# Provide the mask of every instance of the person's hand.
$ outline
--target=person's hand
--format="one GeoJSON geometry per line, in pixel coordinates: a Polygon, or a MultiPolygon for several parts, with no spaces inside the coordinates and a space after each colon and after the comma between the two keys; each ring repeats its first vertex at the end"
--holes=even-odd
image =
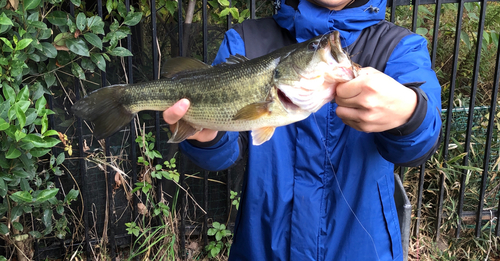
{"type": "Polygon", "coordinates": [[[401,126],[407,122],[415,110],[417,103],[417,94],[412,90],[404,86],[385,74],[373,68],[368,67],[360,69],[358,77],[348,82],[337,84],[336,89],[335,101],[338,105],[336,110],[337,116],[341,118],[345,124],[350,126],[357,130],[365,132],[380,132],[392,129],[401,126]]]}
{"type": "MultiPolygon", "coordinates": [[[[176,131],[173,126],[175,126],[174,124],[178,122],[185,114],[189,108],[190,104],[189,100],[185,99],[181,99],[176,103],[172,106],[163,112],[163,117],[165,121],[169,124],[172,132],[176,131]]],[[[192,139],[197,140],[200,142],[207,142],[212,141],[216,137],[218,132],[215,130],[208,129],[204,129],[187,138],[188,139],[192,139]]]]}

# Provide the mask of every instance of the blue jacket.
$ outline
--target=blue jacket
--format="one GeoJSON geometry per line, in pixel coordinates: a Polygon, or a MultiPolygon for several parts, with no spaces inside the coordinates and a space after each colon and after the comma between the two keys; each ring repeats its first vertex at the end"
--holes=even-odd
{"type": "MultiPolygon", "coordinates": [[[[389,133],[362,133],[346,125],[335,115],[336,104],[328,104],[305,120],[283,127],[278,127],[270,140],[259,146],[248,145],[248,162],[231,251],[230,260],[402,260],[401,238],[394,200],[394,164],[402,164],[414,161],[426,155],[435,148],[441,127],[440,112],[441,108],[440,86],[431,65],[425,39],[412,33],[402,39],[391,54],[384,72],[402,84],[412,82],[426,82],[420,87],[427,94],[427,108],[422,123],[412,132],[403,136],[389,133]]],[[[300,42],[332,30],[339,30],[346,46],[353,44],[362,30],[384,20],[386,0],[371,0],[363,6],[334,12],[302,0],[296,10],[284,4],[274,19],[280,26],[287,29],[300,42]],[[379,7],[378,13],[367,7],[379,7]]],[[[240,153],[239,134],[228,132],[215,144],[209,147],[197,147],[187,142],[181,143],[181,148],[197,165],[210,170],[221,170],[229,167],[237,160],[240,153]]],[[[231,54],[245,54],[244,42],[236,31],[230,29],[226,34],[215,62],[221,62],[231,54]]]]}

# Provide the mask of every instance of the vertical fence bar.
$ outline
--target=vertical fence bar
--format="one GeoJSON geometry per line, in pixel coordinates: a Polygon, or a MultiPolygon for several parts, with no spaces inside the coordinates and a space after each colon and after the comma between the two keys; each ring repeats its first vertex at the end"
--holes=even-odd
{"type": "Polygon", "coordinates": [[[116,250],[115,233],[115,226],[114,203],[114,198],[113,194],[114,182],[114,176],[111,167],[109,167],[109,163],[111,163],[110,144],[109,146],[110,139],[106,137],[105,142],[105,150],[106,162],[108,163],[106,167],[107,178],[108,182],[107,187],[107,200],[109,201],[108,206],[108,225],[109,233],[107,234],[108,242],[110,246],[110,256],[113,261],[116,260],[116,255],[115,248],[116,250]]]}
{"type": "Polygon", "coordinates": [[[250,19],[255,19],[256,15],[255,14],[256,9],[255,11],[255,4],[256,6],[255,0],[250,0],[250,19]]]}
{"type": "MultiPolygon", "coordinates": [[[[83,216],[84,222],[84,234],[85,250],[87,253],[91,253],[89,234],[89,222],[88,218],[89,208],[86,203],[89,198],[88,195],[86,182],[87,168],[87,163],[85,160],[83,146],[84,148],[83,135],[83,120],[77,117],[77,130],[79,153],[79,163],[81,179],[82,186],[80,187],[83,200],[82,205],[83,216]]],[[[76,100],[80,100],[80,92],[78,87],[79,86],[79,82],[75,77],[74,81],[76,100]]],[[[70,14],[74,17],[74,5],[70,3],[70,14]]],[[[97,1],[101,4],[101,0],[97,1]]]]}
{"type": "MultiPolygon", "coordinates": [[[[204,189],[203,198],[203,202],[205,211],[209,210],[208,209],[208,204],[209,184],[208,180],[209,172],[205,170],[204,172],[203,170],[204,178],[204,183],[203,187],[204,189]]],[[[207,246],[208,244],[208,211],[205,215],[204,213],[203,226],[203,233],[204,245],[207,246]]]]}
{"type": "Polygon", "coordinates": [[[207,0],[203,0],[202,3],[203,5],[202,10],[203,30],[203,61],[206,63],[208,63],[208,25],[207,6],[207,0]]]}
{"type": "Polygon", "coordinates": [[[391,7],[390,22],[393,23],[395,22],[396,8],[396,0],[391,0],[391,7]]]}
{"type": "MultiPolygon", "coordinates": [[[[481,189],[479,193],[479,199],[477,211],[476,216],[476,237],[481,237],[481,224],[483,212],[483,204],[484,198],[486,191],[486,185],[488,178],[488,172],[490,159],[491,144],[487,144],[485,149],[483,167],[483,173],[481,179],[481,189]]],[[[483,37],[483,33],[484,19],[486,12],[486,8],[487,0],[482,0],[480,22],[478,33],[477,48],[477,55],[481,53],[481,49],[483,37]]],[[[493,135],[490,131],[490,124],[494,124],[491,120],[495,118],[496,97],[492,102],[491,111],[494,114],[490,114],[490,121],[488,125],[487,135],[493,135]]],[[[476,70],[479,71],[479,61],[474,66],[474,75],[476,75],[476,70]]],[[[477,83],[477,76],[475,76],[474,79],[473,91],[475,92],[477,83]]],[[[469,108],[469,118],[472,113],[469,108]]],[[[469,119],[469,123],[472,124],[472,119],[469,119]]],[[[467,131],[467,137],[471,134],[467,131]]],[[[467,166],[464,159],[464,166],[467,166]]],[[[469,154],[465,155],[466,159],[469,154]]],[[[465,176],[465,172],[463,175],[465,176]]],[[[470,108],[474,109],[473,107],[470,108]]]]}
{"type": "Polygon", "coordinates": [[[232,173],[232,169],[231,168],[227,170],[226,186],[226,190],[227,196],[226,195],[227,205],[227,212],[226,210],[227,216],[227,227],[229,227],[229,224],[231,217],[232,204],[231,195],[232,182],[231,177],[232,173]]]}
{"type": "MultiPolygon", "coordinates": [[[[208,29],[207,4],[207,0],[203,0],[202,16],[203,22],[203,60],[206,64],[208,61],[208,29]]],[[[204,175],[204,183],[203,187],[204,189],[203,198],[204,210],[207,211],[208,209],[208,203],[209,185],[208,181],[209,171],[203,171],[204,175]]],[[[207,246],[208,244],[208,213],[205,213],[203,220],[203,234],[202,236],[204,241],[204,245],[207,246]]]]}
{"type": "Polygon", "coordinates": [[[414,1],[413,6],[414,6],[413,10],[412,25],[412,32],[416,32],[417,27],[418,9],[420,1],[418,0],[412,0],[414,1]]]}
{"type": "MultiPolygon", "coordinates": [[[[156,2],[155,0],[150,0],[151,8],[151,17],[152,39],[153,65],[153,80],[159,80],[159,60],[158,40],[157,35],[156,2]]],[[[160,111],[155,111],[155,146],[158,150],[161,144],[160,141],[160,111]]],[[[156,197],[158,202],[160,202],[162,198],[163,190],[163,184],[162,180],[158,180],[155,182],[156,186],[156,197]]],[[[155,159],[156,164],[158,164],[160,160],[155,159]]]]}
{"type": "MultiPolygon", "coordinates": [[[[135,140],[137,136],[135,125],[135,118],[133,118],[130,124],[130,151],[132,184],[135,184],[137,181],[137,149],[136,145],[135,140]]],[[[127,71],[129,85],[134,83],[133,74],[133,56],[128,56],[127,59],[127,71]]],[[[138,199],[135,192],[132,198],[133,212],[133,221],[138,217],[138,213],[137,209],[138,199]]],[[[127,49],[132,52],[132,39],[131,35],[127,35],[127,49]]],[[[130,0],[126,0],[125,4],[126,4],[127,11],[130,11],[130,0]]]]}
{"type": "MultiPolygon", "coordinates": [[[[114,213],[113,215],[114,209],[113,191],[114,183],[114,178],[111,173],[111,168],[108,166],[106,166],[107,180],[108,178],[107,194],[108,198],[107,199],[109,204],[108,207],[108,227],[109,231],[108,235],[108,242],[110,246],[110,255],[113,261],[116,259],[115,246],[115,230],[114,213]]],[[[110,149],[109,142],[110,144],[109,138],[105,138],[105,150],[106,162],[110,163],[110,149]]],[[[107,86],[106,79],[106,73],[104,70],[101,75],[101,87],[107,86]]],[[[102,4],[102,0],[98,0],[98,15],[103,18],[102,4]]]]}
{"type": "MultiPolygon", "coordinates": [[[[490,148],[491,148],[492,139],[494,128],[497,102],[498,96],[500,76],[500,44],[497,48],[496,67],[495,66],[494,83],[492,94],[488,126],[486,138],[485,148],[485,152],[483,164],[483,168],[482,187],[484,187],[484,183],[485,175],[487,175],[489,167],[490,148]]],[[[499,201],[497,211],[497,216],[496,237],[500,236],[500,199],[499,201]]]]}
{"type": "MultiPolygon", "coordinates": [[[[473,71],[473,79],[470,98],[469,103],[469,111],[467,124],[466,137],[464,148],[465,155],[463,159],[463,166],[467,166],[469,164],[469,160],[470,144],[471,140],[473,123],[474,115],[474,111],[477,88],[477,84],[479,75],[479,68],[481,55],[482,43],[482,36],[484,23],[485,19],[486,7],[487,0],[483,0],[482,3],[480,17],[480,22],[478,27],[478,31],[476,45],[475,59],[473,71]]],[[[469,171],[464,169],[462,174],[461,181],[459,198],[458,213],[458,218],[457,227],[455,235],[456,238],[459,238],[461,227],[464,200],[465,188],[465,183],[468,172],[469,171]]],[[[480,216],[482,212],[482,204],[480,204],[480,209],[478,213],[480,216]]],[[[481,193],[484,194],[482,190],[481,193]]]]}
{"type": "Polygon", "coordinates": [[[425,173],[425,164],[423,164],[420,169],[419,186],[418,191],[417,204],[416,208],[417,210],[416,217],[416,221],[414,231],[414,236],[417,237],[419,233],[419,229],[421,216],[421,210],[423,191],[425,189],[423,189],[425,173]]]}
{"type": "MultiPolygon", "coordinates": [[[[458,65],[458,61],[460,41],[460,35],[462,24],[462,19],[464,4],[465,0],[461,0],[459,4],[459,8],[457,14],[457,24],[455,32],[455,37],[454,56],[452,68],[452,74],[450,86],[450,91],[448,101],[448,106],[446,123],[446,127],[443,150],[443,154],[445,161],[448,157],[448,148],[450,136],[451,122],[453,107],[454,92],[456,84],[456,78],[458,65]]],[[[440,230],[443,208],[444,188],[445,176],[441,173],[440,175],[439,188],[438,209],[436,219],[436,241],[440,238],[440,230]]]]}
{"type": "MultiPolygon", "coordinates": [[[[186,196],[184,190],[180,189],[178,194],[181,201],[180,204],[180,211],[181,219],[180,217],[179,240],[179,247],[180,257],[183,261],[186,257],[185,252],[185,223],[187,214],[186,205],[186,196]]],[[[183,25],[182,20],[183,22],[182,11],[182,0],[178,0],[178,32],[179,52],[179,56],[182,56],[183,50],[183,41],[182,43],[183,35],[183,25]]],[[[179,181],[179,183],[182,188],[186,188],[185,179],[185,175],[183,171],[181,171],[179,181]]]]}
{"type": "Polygon", "coordinates": [[[432,49],[431,54],[431,65],[432,69],[435,69],[435,63],[437,51],[438,36],[440,23],[440,17],[441,11],[440,13],[442,2],[444,0],[437,0],[437,2],[435,6],[435,13],[433,31],[432,49]]]}
{"type": "MultiPolygon", "coordinates": [[[[232,27],[232,15],[229,13],[227,16],[227,30],[231,29],[232,27]]],[[[231,9],[232,5],[232,1],[230,0],[229,0],[229,6],[231,9]]]]}

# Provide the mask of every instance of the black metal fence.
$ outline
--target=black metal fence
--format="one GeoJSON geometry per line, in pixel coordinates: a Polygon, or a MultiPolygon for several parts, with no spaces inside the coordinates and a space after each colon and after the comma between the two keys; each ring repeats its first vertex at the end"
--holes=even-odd
{"type": "MultiPolygon", "coordinates": [[[[499,205],[498,178],[499,139],[498,134],[497,97],[500,72],[500,52],[497,44],[493,50],[489,44],[487,50],[496,54],[486,62],[491,62],[491,80],[480,75],[485,69],[481,67],[485,60],[481,58],[484,51],[483,36],[472,40],[472,54],[468,53],[471,62],[464,62],[461,46],[466,43],[463,33],[455,33],[452,38],[452,51],[445,65],[435,66],[439,56],[445,55],[439,51],[440,42],[448,36],[440,20],[443,5],[453,5],[456,9],[455,32],[462,32],[463,22],[471,12],[464,14],[464,9],[470,1],[442,0],[417,0],[412,1],[397,0],[388,2],[387,19],[415,31],[424,32],[429,41],[429,48],[434,68],[439,67],[440,80],[445,88],[443,119],[444,123],[443,142],[439,152],[430,164],[422,166],[417,170],[400,168],[400,176],[408,178],[404,185],[410,188],[408,177],[416,177],[418,185],[414,193],[409,193],[414,202],[414,235],[418,235],[422,217],[422,205],[430,203],[435,211],[435,239],[440,238],[444,219],[452,220],[450,226],[455,228],[455,236],[460,237],[460,232],[474,221],[475,237],[480,237],[485,221],[496,219],[495,236],[500,236],[498,221],[500,217],[499,205]],[[446,206],[448,197],[452,196],[446,184],[456,176],[460,176],[458,184],[458,205],[450,210],[446,206]],[[477,192],[471,196],[467,186],[476,179],[480,179],[477,192]],[[482,93],[489,97],[481,101],[489,104],[476,104],[479,86],[482,93]],[[436,9],[422,18],[420,6],[436,9]],[[439,180],[434,187],[429,180],[437,176],[439,180]],[[445,159],[459,157],[451,164],[445,163],[445,159]],[[433,172],[428,169],[437,165],[438,171],[433,172]],[[475,203],[472,208],[466,201],[475,203]]],[[[125,223],[137,220],[140,200],[136,193],[130,198],[122,187],[116,185],[114,165],[120,168],[129,178],[130,185],[145,178],[137,163],[141,154],[135,141],[139,134],[135,120],[131,124],[129,129],[118,133],[102,142],[95,141],[90,128],[82,119],[78,119],[68,133],[75,148],[75,157],[67,160],[65,165],[73,177],[65,176],[61,177],[58,184],[65,190],[78,185],[84,201],[75,204],[74,209],[81,214],[83,227],[76,228],[73,232],[79,240],[40,241],[35,244],[36,260],[49,256],[59,256],[80,250],[91,256],[95,245],[106,238],[110,257],[115,258],[120,249],[131,245],[134,238],[127,233],[125,223]]],[[[190,1],[177,1],[176,16],[164,11],[169,1],[151,1],[147,3],[150,9],[142,23],[132,29],[133,34],[122,43],[135,55],[109,65],[107,72],[95,77],[103,86],[126,82],[131,83],[160,78],[160,61],[166,57],[193,56],[208,63],[214,58],[224,32],[231,27],[233,20],[229,15],[224,22],[208,23],[212,8],[203,0],[201,8],[194,11],[198,18],[185,23],[184,16],[190,1]]],[[[177,198],[179,214],[179,255],[185,256],[185,240],[188,236],[199,235],[204,243],[208,242],[207,230],[211,222],[218,221],[225,224],[236,211],[231,203],[230,191],[239,191],[244,164],[223,172],[208,172],[194,166],[177,152],[177,146],[165,143],[169,134],[159,112],[140,114],[141,127],[155,135],[155,148],[163,154],[163,159],[177,158],[180,177],[178,184],[184,188],[179,190],[176,184],[164,180],[155,182],[157,199],[165,198],[171,202],[177,198]],[[193,198],[206,213],[193,204],[193,198]],[[193,197],[188,197],[186,191],[193,197]]],[[[247,2],[251,19],[273,14],[274,8],[270,1],[251,0],[247,2]]],[[[486,10],[495,1],[484,1],[474,5],[479,11],[476,32],[468,35],[484,36],[487,19],[486,10]]],[[[93,87],[85,86],[75,79],[73,92],[77,100],[81,97],[82,89],[93,87]]],[[[55,98],[49,102],[55,108],[66,108],[70,106],[67,100],[55,98]]],[[[67,127],[67,119],[54,117],[50,121],[53,128],[67,127]]],[[[103,0],[97,2],[98,15],[103,16],[103,0]]],[[[497,39],[489,38],[488,43],[498,42],[498,35],[491,33],[497,39]]],[[[144,2],[135,3],[137,9],[144,2]]],[[[126,7],[130,7],[130,1],[126,0],[126,7]]]]}

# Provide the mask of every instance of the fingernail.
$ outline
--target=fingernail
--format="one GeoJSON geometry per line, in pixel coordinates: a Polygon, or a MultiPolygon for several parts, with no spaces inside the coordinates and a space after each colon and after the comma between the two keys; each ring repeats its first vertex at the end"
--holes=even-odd
{"type": "Polygon", "coordinates": [[[190,103],[189,100],[185,99],[182,99],[179,104],[178,107],[184,110],[188,110],[186,109],[188,108],[190,103]]]}

